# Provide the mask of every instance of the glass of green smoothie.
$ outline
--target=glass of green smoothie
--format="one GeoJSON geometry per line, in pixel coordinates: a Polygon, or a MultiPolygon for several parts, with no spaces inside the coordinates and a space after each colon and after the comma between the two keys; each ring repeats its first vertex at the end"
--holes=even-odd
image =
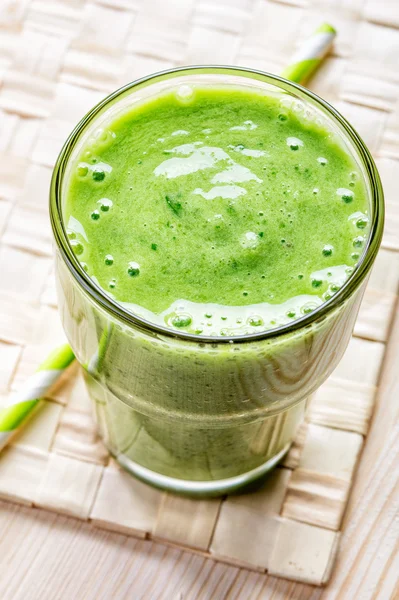
{"type": "Polygon", "coordinates": [[[348,122],[331,106],[304,88],[263,72],[233,67],[189,67],[164,72],[138,80],[111,94],[87,114],[70,135],[59,156],[51,184],[50,213],[56,245],[56,272],[60,312],[65,332],[84,373],[101,436],[115,459],[131,473],[154,486],[192,495],[219,495],[241,488],[268,472],[287,452],[304,417],[307,400],[332,372],[348,344],[370,270],[381,242],[383,226],[383,196],[378,173],[367,148],[348,122]]]}

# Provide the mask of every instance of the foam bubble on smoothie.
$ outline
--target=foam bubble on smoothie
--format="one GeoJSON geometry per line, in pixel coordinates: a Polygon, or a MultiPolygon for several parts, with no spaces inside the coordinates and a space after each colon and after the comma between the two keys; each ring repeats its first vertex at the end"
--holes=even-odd
{"type": "Polygon", "coordinates": [[[82,243],[79,241],[75,239],[71,239],[70,242],[70,244],[74,253],[78,256],[82,255],[84,251],[84,247],[82,243]]]}
{"type": "Polygon", "coordinates": [[[87,142],[87,146],[91,148],[91,151],[95,153],[99,151],[103,151],[112,144],[116,137],[115,133],[111,130],[103,127],[98,127],[93,133],[87,142]]]}
{"type": "Polygon", "coordinates": [[[366,216],[361,216],[363,217],[359,217],[356,221],[356,227],[359,229],[364,229],[367,227],[368,223],[368,217],[366,216]]]}
{"type": "Polygon", "coordinates": [[[354,196],[354,192],[348,189],[344,188],[338,188],[336,193],[341,199],[341,200],[347,204],[353,202],[354,196]]]}
{"type": "Polygon", "coordinates": [[[356,236],[353,240],[353,246],[356,248],[362,248],[363,244],[364,246],[365,238],[362,236],[356,236]]]}
{"type": "Polygon", "coordinates": [[[96,202],[98,204],[101,211],[104,212],[108,212],[113,205],[113,201],[107,198],[102,198],[96,202]]]}
{"type": "Polygon", "coordinates": [[[112,169],[111,165],[101,161],[101,162],[90,163],[80,162],[78,166],[78,175],[85,178],[91,175],[91,179],[96,182],[102,182],[108,174],[112,173],[112,169]]]}
{"type": "Polygon", "coordinates": [[[192,323],[192,316],[186,313],[179,313],[181,314],[177,314],[170,318],[170,323],[172,326],[180,329],[189,327],[192,323]]]}
{"type": "Polygon", "coordinates": [[[287,145],[291,148],[290,149],[295,151],[304,146],[304,142],[298,138],[296,137],[288,137],[286,141],[287,145]]]}
{"type": "Polygon", "coordinates": [[[306,303],[301,307],[301,309],[300,310],[303,315],[306,315],[316,310],[319,305],[317,302],[311,301],[306,303]]]}
{"type": "Polygon", "coordinates": [[[249,325],[252,327],[262,327],[264,324],[264,322],[262,318],[258,315],[251,315],[247,320],[248,325],[249,325]]]}
{"type": "Polygon", "coordinates": [[[140,266],[137,262],[133,261],[129,262],[127,270],[128,275],[132,277],[137,277],[140,273],[140,266]]]}
{"type": "Polygon", "coordinates": [[[332,255],[333,253],[333,246],[329,244],[327,244],[323,246],[322,252],[324,256],[328,257],[332,255]]]}
{"type": "Polygon", "coordinates": [[[246,232],[246,233],[242,235],[240,239],[240,243],[243,248],[249,249],[253,249],[257,247],[260,241],[260,239],[258,235],[254,232],[246,232]]]}
{"type": "Polygon", "coordinates": [[[179,87],[176,92],[176,97],[179,102],[183,104],[190,103],[194,96],[194,91],[191,85],[184,84],[180,86],[179,87]]]}
{"type": "Polygon", "coordinates": [[[100,166],[96,166],[96,167],[92,169],[92,179],[95,181],[103,181],[105,177],[105,172],[100,166]]]}
{"type": "Polygon", "coordinates": [[[368,216],[360,211],[357,211],[349,216],[348,219],[349,220],[354,224],[357,229],[365,229],[368,225],[369,221],[368,216]]]}
{"type": "Polygon", "coordinates": [[[83,177],[84,177],[88,174],[89,170],[88,165],[84,163],[79,163],[77,168],[77,172],[78,176],[83,177]]]}

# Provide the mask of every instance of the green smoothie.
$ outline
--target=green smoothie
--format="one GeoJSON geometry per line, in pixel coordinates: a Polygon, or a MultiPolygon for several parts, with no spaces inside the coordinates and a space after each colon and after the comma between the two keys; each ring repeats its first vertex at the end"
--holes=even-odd
{"type": "Polygon", "coordinates": [[[82,152],[69,184],[65,218],[71,245],[90,276],[113,298],[147,320],[181,331],[203,335],[230,336],[266,330],[299,318],[330,298],[343,284],[355,267],[368,231],[367,201],[363,181],[353,160],[334,136],[320,125],[302,120],[271,97],[247,91],[183,87],[131,109],[99,131],[82,152]]]}
{"type": "Polygon", "coordinates": [[[224,69],[220,85],[171,85],[160,92],[138,86],[109,101],[105,111],[81,127],[82,135],[64,150],[61,213],[66,232],[57,252],[57,276],[60,311],[66,334],[84,371],[102,437],[117,460],[131,472],[155,485],[189,493],[221,494],[245,484],[273,467],[289,448],[305,410],[307,399],[332,371],[342,355],[350,337],[364,286],[364,278],[338,303],[303,323],[296,322],[333,297],[355,270],[366,247],[370,228],[369,193],[360,156],[338,131],[328,110],[297,110],[296,101],[285,91],[270,94],[258,87],[223,85],[224,69]],[[273,330],[289,323],[283,332],[273,330]]]}

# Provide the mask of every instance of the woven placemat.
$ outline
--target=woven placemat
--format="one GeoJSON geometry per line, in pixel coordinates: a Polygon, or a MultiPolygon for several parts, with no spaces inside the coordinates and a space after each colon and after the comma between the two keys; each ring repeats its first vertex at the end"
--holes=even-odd
{"type": "Polygon", "coordinates": [[[141,537],[159,539],[230,563],[318,585],[327,583],[338,547],[340,527],[375,402],[379,374],[396,299],[399,275],[399,203],[396,192],[399,152],[399,81],[398,77],[399,35],[399,10],[394,1],[378,0],[336,2],[332,0],[238,0],[213,3],[197,0],[118,0],[80,1],[1,0],[0,9],[0,355],[0,396],[15,390],[53,346],[64,339],[56,308],[47,202],[51,169],[64,139],[81,116],[109,91],[139,76],[179,64],[200,63],[230,63],[279,72],[295,48],[322,20],[331,20],[340,33],[333,53],[312,82],[312,89],[330,101],[354,124],[376,157],[386,191],[387,217],[383,246],[373,271],[352,340],[340,366],[312,399],[308,418],[283,465],[271,474],[265,486],[256,493],[207,501],[193,501],[155,490],[126,475],[110,458],[95,431],[88,398],[76,366],[71,368],[19,436],[0,458],[0,497],[93,521],[93,525],[141,537]]]}

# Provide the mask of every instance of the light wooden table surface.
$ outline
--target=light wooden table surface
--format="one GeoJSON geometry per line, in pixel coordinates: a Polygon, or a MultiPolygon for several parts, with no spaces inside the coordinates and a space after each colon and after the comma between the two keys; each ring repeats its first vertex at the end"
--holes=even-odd
{"type": "MultiPolygon", "coordinates": [[[[0,267],[5,269],[8,288],[0,292],[1,357],[0,364],[0,393],[8,389],[18,358],[33,336],[32,325],[55,301],[50,282],[51,242],[46,205],[48,182],[58,149],[77,120],[106,93],[139,76],[180,64],[218,63],[238,64],[279,73],[297,44],[325,19],[332,22],[340,32],[333,54],[312,82],[312,88],[339,108],[355,125],[376,157],[386,190],[388,216],[383,245],[386,253],[399,251],[399,217],[396,184],[399,154],[399,64],[399,6],[397,0],[167,0],[0,0],[0,229],[2,248],[0,267]],[[34,311],[27,298],[38,303],[34,311]]],[[[383,363],[377,406],[346,515],[339,555],[331,582],[324,590],[229,566],[173,548],[93,528],[90,524],[36,509],[0,502],[0,600],[140,600],[308,599],[399,600],[399,316],[397,305],[383,363]]]]}
{"type": "Polygon", "coordinates": [[[399,314],[396,310],[381,377],[377,407],[346,516],[346,521],[339,554],[332,579],[327,588],[322,589],[282,580],[219,563],[173,548],[96,529],[86,523],[47,512],[0,502],[0,599],[5,600],[98,600],[105,599],[230,600],[272,600],[333,600],[398,600],[399,594],[399,314]]]}

